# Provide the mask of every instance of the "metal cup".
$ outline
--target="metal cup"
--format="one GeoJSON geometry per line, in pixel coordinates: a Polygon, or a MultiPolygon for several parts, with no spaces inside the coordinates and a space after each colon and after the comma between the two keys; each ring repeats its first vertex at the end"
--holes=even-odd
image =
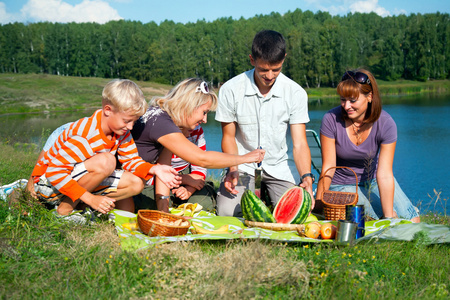
{"type": "Polygon", "coordinates": [[[353,222],[358,224],[358,228],[356,232],[356,239],[357,239],[364,236],[365,232],[365,220],[364,205],[348,205],[350,206],[346,206],[346,220],[353,222]]]}
{"type": "Polygon", "coordinates": [[[339,220],[338,223],[337,228],[336,243],[339,244],[343,245],[348,244],[352,245],[356,237],[356,232],[359,224],[345,220],[339,220]]]}

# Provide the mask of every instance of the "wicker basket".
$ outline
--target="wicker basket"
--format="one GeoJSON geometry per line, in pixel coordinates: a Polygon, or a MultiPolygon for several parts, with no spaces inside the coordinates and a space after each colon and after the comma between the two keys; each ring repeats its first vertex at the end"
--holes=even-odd
{"type": "Polygon", "coordinates": [[[188,231],[190,224],[182,226],[177,226],[173,225],[165,224],[158,222],[160,219],[173,222],[179,220],[186,221],[183,217],[155,210],[139,210],[137,219],[140,228],[143,233],[152,237],[157,236],[172,236],[185,235],[188,231]]]}
{"type": "Polygon", "coordinates": [[[345,192],[333,191],[328,190],[323,192],[322,198],[324,214],[326,220],[346,220],[346,205],[355,205],[358,201],[358,179],[356,174],[351,168],[345,167],[330,167],[324,174],[323,178],[329,170],[336,168],[345,168],[351,170],[355,176],[356,180],[356,193],[345,192]]]}

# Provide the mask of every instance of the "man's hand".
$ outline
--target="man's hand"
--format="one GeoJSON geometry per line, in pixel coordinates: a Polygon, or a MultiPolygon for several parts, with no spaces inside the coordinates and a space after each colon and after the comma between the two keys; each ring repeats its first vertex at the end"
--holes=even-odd
{"type": "Polygon", "coordinates": [[[224,180],[224,186],[227,191],[232,194],[238,194],[238,192],[235,188],[238,183],[239,175],[239,171],[235,170],[237,171],[230,171],[226,176],[224,180]]]}
{"type": "Polygon", "coordinates": [[[311,212],[314,208],[315,204],[315,199],[313,196],[312,185],[313,183],[311,177],[306,177],[303,181],[303,182],[299,184],[299,186],[305,189],[310,194],[312,201],[311,212]]]}

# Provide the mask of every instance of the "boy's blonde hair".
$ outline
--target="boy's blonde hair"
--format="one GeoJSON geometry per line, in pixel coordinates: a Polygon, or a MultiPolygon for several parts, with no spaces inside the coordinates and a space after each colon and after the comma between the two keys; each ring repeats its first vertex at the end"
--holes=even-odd
{"type": "Polygon", "coordinates": [[[201,84],[208,84],[199,78],[189,78],[180,82],[173,88],[169,92],[165,97],[154,97],[151,101],[151,106],[158,106],[162,109],[167,112],[177,126],[181,125],[186,118],[192,115],[196,109],[210,101],[212,102],[211,111],[215,110],[217,106],[217,96],[208,85],[209,92],[205,92],[200,89],[201,84]]]}
{"type": "Polygon", "coordinates": [[[116,79],[107,83],[103,90],[102,95],[102,106],[108,105],[112,106],[115,111],[121,112],[125,112],[139,116],[143,115],[147,108],[147,103],[141,90],[136,83],[130,80],[124,79],[116,79]]]}

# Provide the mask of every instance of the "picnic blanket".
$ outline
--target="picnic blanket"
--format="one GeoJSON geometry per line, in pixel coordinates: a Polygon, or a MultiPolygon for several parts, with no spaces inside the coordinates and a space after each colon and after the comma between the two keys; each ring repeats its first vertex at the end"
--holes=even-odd
{"type": "Polygon", "coordinates": [[[28,182],[28,180],[26,179],[21,179],[17,180],[12,183],[6,185],[0,186],[0,199],[6,200],[8,195],[12,193],[14,189],[18,189],[25,188],[25,187],[28,182]]]}
{"type": "MultiPolygon", "coordinates": [[[[193,234],[189,231],[186,235],[169,237],[150,237],[144,234],[139,230],[131,230],[122,226],[125,223],[130,223],[137,222],[137,215],[131,213],[118,210],[113,210],[112,212],[117,232],[121,240],[121,245],[123,249],[130,250],[135,250],[142,249],[160,244],[171,242],[202,240],[262,239],[290,243],[333,243],[333,240],[313,239],[299,236],[296,231],[276,231],[255,227],[247,227],[244,223],[244,219],[235,217],[222,217],[203,211],[194,214],[190,222],[196,222],[202,224],[203,228],[214,230],[219,228],[224,225],[229,224],[229,233],[225,234],[193,234]]],[[[360,243],[369,240],[377,242],[385,240],[408,241],[413,240],[418,232],[422,232],[427,238],[423,240],[428,244],[441,243],[450,243],[450,227],[445,225],[427,224],[423,223],[415,224],[408,220],[396,219],[390,220],[379,220],[366,222],[365,227],[365,236],[357,240],[356,243],[360,243]]],[[[336,224],[336,221],[319,221],[320,223],[331,222],[336,224]]]]}
{"type": "MultiPolygon", "coordinates": [[[[207,240],[254,239],[262,239],[282,242],[299,243],[333,243],[332,240],[311,239],[299,236],[296,231],[276,231],[255,227],[247,227],[244,223],[244,219],[232,217],[222,217],[203,211],[194,214],[192,221],[202,224],[203,227],[209,229],[217,229],[224,225],[229,224],[229,233],[225,234],[193,234],[189,231],[186,235],[182,236],[168,237],[150,237],[144,234],[139,230],[130,230],[121,225],[125,223],[133,223],[137,222],[137,215],[127,212],[119,210],[113,210],[110,216],[114,223],[118,234],[121,239],[122,248],[128,250],[141,249],[164,243],[182,241],[207,240]]],[[[408,220],[398,219],[391,220],[379,220],[366,222],[365,227],[365,236],[356,240],[356,244],[367,241],[379,242],[386,241],[410,241],[419,240],[419,242],[426,245],[435,244],[450,243],[450,226],[435,224],[417,223],[413,223],[408,220]]],[[[21,179],[7,185],[0,186],[0,200],[6,200],[7,196],[16,188],[25,188],[27,181],[26,179],[21,179]]],[[[336,221],[319,221],[320,223],[331,222],[336,225],[336,221]]]]}

